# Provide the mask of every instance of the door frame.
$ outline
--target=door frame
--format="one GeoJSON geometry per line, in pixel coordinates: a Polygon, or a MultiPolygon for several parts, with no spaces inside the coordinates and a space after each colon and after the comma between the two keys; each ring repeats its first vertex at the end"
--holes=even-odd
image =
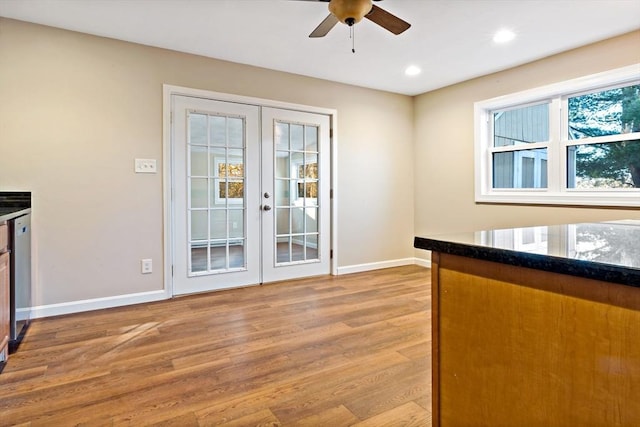
{"type": "Polygon", "coordinates": [[[164,291],[166,297],[170,299],[173,295],[173,268],[175,257],[173,249],[175,239],[173,227],[173,189],[172,185],[174,180],[173,155],[174,146],[172,138],[172,109],[171,100],[173,95],[180,95],[243,104],[321,114],[329,116],[330,130],[330,206],[330,256],[330,275],[338,275],[338,253],[337,246],[338,236],[337,207],[337,110],[328,108],[318,107],[217,92],[206,90],[163,84],[163,157],[162,161],[163,173],[163,207],[164,211],[163,220],[164,235],[163,242],[163,255],[164,291]]]}

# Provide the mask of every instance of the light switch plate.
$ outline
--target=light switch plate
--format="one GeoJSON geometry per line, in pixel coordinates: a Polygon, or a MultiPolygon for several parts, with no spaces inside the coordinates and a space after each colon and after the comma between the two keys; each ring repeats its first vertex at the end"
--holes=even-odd
{"type": "Polygon", "coordinates": [[[135,173],[157,173],[156,164],[156,159],[135,159],[135,173]]]}
{"type": "Polygon", "coordinates": [[[147,274],[152,273],[152,259],[142,259],[141,262],[141,273],[143,274],[147,274]]]}

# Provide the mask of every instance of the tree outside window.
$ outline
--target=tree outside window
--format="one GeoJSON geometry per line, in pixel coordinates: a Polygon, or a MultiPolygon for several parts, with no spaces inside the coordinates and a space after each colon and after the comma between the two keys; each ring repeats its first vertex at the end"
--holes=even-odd
{"type": "Polygon", "coordinates": [[[625,135],[640,131],[640,84],[605,90],[568,98],[568,136],[570,140],[579,140],[579,144],[569,146],[567,152],[568,170],[567,183],[569,188],[640,188],[640,139],[626,139],[625,135]]]}

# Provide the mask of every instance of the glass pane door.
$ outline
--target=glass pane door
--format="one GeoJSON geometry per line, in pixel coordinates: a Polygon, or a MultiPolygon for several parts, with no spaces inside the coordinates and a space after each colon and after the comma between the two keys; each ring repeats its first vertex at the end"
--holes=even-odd
{"type": "Polygon", "coordinates": [[[330,273],[330,160],[329,117],[324,115],[264,107],[262,114],[262,138],[263,234],[263,282],[330,273]]]}
{"type": "Polygon", "coordinates": [[[173,293],[177,295],[251,285],[260,283],[260,220],[260,108],[255,106],[177,95],[173,99],[172,154],[172,185],[173,193],[172,226],[173,293]]]}
{"type": "Polygon", "coordinates": [[[318,139],[319,129],[317,125],[296,124],[277,121],[275,125],[276,167],[275,181],[276,221],[276,261],[278,265],[295,262],[311,262],[318,261],[318,221],[319,217],[318,204],[318,139]]]}
{"type": "Polygon", "coordinates": [[[189,274],[194,275],[228,271],[236,269],[246,269],[246,250],[245,219],[246,215],[245,190],[245,123],[244,118],[191,111],[188,115],[188,169],[189,191],[188,205],[189,231],[189,274]]]}

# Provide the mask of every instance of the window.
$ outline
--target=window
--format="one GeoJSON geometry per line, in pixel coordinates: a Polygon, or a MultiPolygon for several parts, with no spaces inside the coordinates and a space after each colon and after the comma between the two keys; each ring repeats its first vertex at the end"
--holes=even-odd
{"type": "Polygon", "coordinates": [[[476,202],[616,206],[640,206],[640,63],[632,66],[476,103],[475,114],[476,202]]]}
{"type": "Polygon", "coordinates": [[[297,164],[297,198],[304,198],[317,199],[318,195],[318,184],[317,180],[318,176],[318,167],[317,163],[303,164],[297,164]]]}
{"type": "Polygon", "coordinates": [[[217,179],[217,188],[215,194],[215,202],[218,204],[224,204],[224,202],[232,203],[236,204],[243,203],[244,197],[244,164],[242,159],[237,159],[231,158],[227,159],[227,163],[224,158],[215,160],[216,169],[214,175],[217,179]]]}

